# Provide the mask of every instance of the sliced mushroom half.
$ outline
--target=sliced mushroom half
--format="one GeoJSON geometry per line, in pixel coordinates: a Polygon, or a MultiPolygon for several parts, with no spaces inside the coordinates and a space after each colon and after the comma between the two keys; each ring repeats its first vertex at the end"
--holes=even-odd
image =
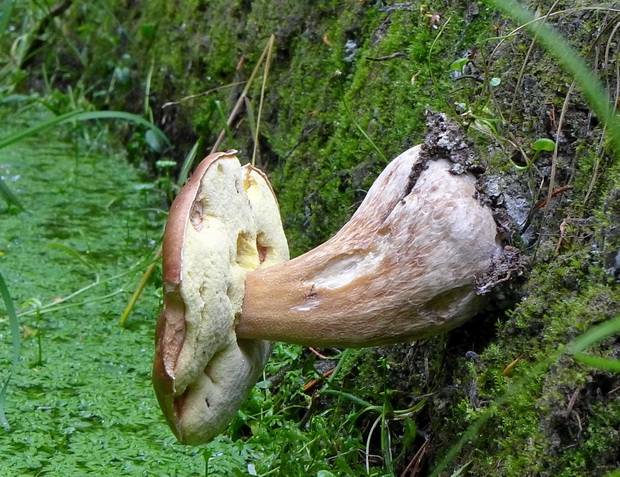
{"type": "Polygon", "coordinates": [[[210,155],[199,166],[172,205],[164,236],[163,247],[164,305],[156,330],[156,353],[154,365],[154,384],[158,400],[172,430],[181,442],[192,444],[208,441],[223,431],[233,417],[261,373],[271,349],[269,341],[237,339],[235,328],[241,314],[246,273],[288,260],[288,248],[281,222],[276,198],[266,177],[258,170],[248,165],[241,167],[233,151],[210,155]]]}

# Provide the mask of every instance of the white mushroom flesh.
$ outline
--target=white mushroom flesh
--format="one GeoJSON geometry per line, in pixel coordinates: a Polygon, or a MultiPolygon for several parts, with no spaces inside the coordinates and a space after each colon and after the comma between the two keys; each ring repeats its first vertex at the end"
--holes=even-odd
{"type": "Polygon", "coordinates": [[[185,443],[195,443],[209,441],[224,430],[257,380],[270,353],[270,343],[262,340],[237,340],[235,329],[243,301],[245,276],[248,272],[288,260],[288,249],[281,223],[276,199],[264,175],[250,166],[241,167],[235,156],[223,156],[211,164],[203,175],[190,209],[179,251],[182,262],[178,289],[184,309],[184,334],[179,352],[165,361],[164,365],[172,387],[160,386],[155,382],[159,394],[171,393],[172,407],[168,406],[168,418],[178,438],[185,443]]]}

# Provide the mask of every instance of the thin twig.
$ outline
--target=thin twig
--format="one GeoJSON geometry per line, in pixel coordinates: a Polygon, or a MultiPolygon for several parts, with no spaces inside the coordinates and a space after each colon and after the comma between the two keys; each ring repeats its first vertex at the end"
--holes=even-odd
{"type": "MultiPolygon", "coordinates": [[[[598,175],[602,156],[601,152],[604,146],[605,135],[607,128],[605,124],[601,134],[601,138],[597,147],[596,159],[590,182],[584,199],[584,206],[588,201],[590,196],[594,189],[598,175]]],[[[620,23],[616,23],[609,37],[605,50],[605,54],[604,65],[610,65],[610,49],[613,38],[620,27],[620,23]]],[[[617,110],[618,100],[620,96],[620,67],[616,61],[616,85],[615,96],[612,102],[615,111],[617,110]]],[[[608,95],[609,93],[609,80],[605,79],[608,85],[608,95]]],[[[616,16],[613,20],[614,21],[618,20],[618,16],[616,16]]]]}
{"type": "Polygon", "coordinates": [[[406,53],[402,52],[397,52],[390,55],[379,57],[367,57],[365,58],[366,60],[379,62],[383,61],[387,61],[398,58],[407,58],[408,56],[406,53]]]}
{"type": "Polygon", "coordinates": [[[573,81],[570,86],[565,98],[565,99],[557,125],[555,146],[553,152],[551,169],[548,190],[547,199],[546,197],[547,202],[544,208],[544,217],[548,214],[550,207],[554,189],[557,170],[558,157],[560,137],[562,133],[562,128],[564,121],[567,112],[571,94],[577,82],[573,81]]]}
{"type": "Polygon", "coordinates": [[[251,164],[255,167],[256,158],[258,151],[258,139],[263,106],[266,83],[268,77],[271,60],[271,55],[273,47],[275,40],[275,36],[276,35],[272,34],[269,40],[266,48],[267,50],[267,54],[264,71],[260,97],[259,107],[257,116],[255,133],[254,142],[254,146],[251,164]]]}
{"type": "Polygon", "coordinates": [[[475,75],[469,74],[467,75],[461,75],[455,78],[455,81],[466,79],[472,79],[477,82],[480,83],[484,83],[485,81],[483,77],[479,75],[475,75]]]}
{"type": "MultiPolygon", "coordinates": [[[[568,184],[568,185],[563,186],[553,190],[551,196],[553,197],[568,190],[574,189],[572,185],[568,184]]],[[[539,209],[545,207],[548,202],[548,200],[546,199],[536,204],[534,208],[539,209]]]]}
{"type": "MultiPolygon", "coordinates": [[[[530,43],[528,50],[523,61],[516,85],[514,89],[513,96],[509,112],[508,119],[509,123],[511,121],[516,101],[517,95],[519,91],[524,77],[525,69],[534,46],[536,44],[538,33],[536,32],[530,43]]],[[[542,21],[546,22],[549,18],[552,12],[555,8],[559,0],[556,0],[547,13],[543,18],[542,21]]]]}
{"type": "Polygon", "coordinates": [[[410,12],[418,10],[414,3],[401,3],[399,4],[392,4],[378,9],[379,12],[384,12],[388,13],[397,10],[402,10],[410,12]]]}
{"type": "MultiPolygon", "coordinates": [[[[560,15],[567,14],[582,10],[598,10],[612,12],[620,12],[620,9],[616,9],[607,7],[576,7],[555,12],[543,17],[539,17],[524,23],[511,31],[511,32],[495,39],[500,40],[489,56],[490,59],[496,54],[505,40],[514,36],[519,33],[530,25],[534,23],[547,20],[547,17],[555,17],[560,15]]],[[[488,40],[494,39],[492,37],[488,40]]]]}
{"type": "Polygon", "coordinates": [[[237,82],[215,87],[203,92],[191,95],[186,96],[176,101],[172,101],[165,103],[160,107],[163,109],[167,107],[180,104],[189,100],[208,95],[217,91],[241,85],[247,83],[244,81],[242,82],[237,82]]]}
{"type": "MultiPolygon", "coordinates": [[[[243,105],[248,92],[259,70],[269,51],[269,42],[264,49],[246,84],[233,109],[230,114],[227,123],[229,127],[233,122],[243,105]]],[[[211,153],[215,153],[225,138],[226,130],[223,128],[219,135],[210,152],[211,153]]]]}
{"type": "Polygon", "coordinates": [[[332,375],[334,371],[334,367],[321,375],[317,378],[310,381],[303,387],[303,392],[307,392],[311,390],[331,375],[332,375]]]}
{"type": "Polygon", "coordinates": [[[161,244],[157,251],[151,264],[147,268],[130,299],[124,311],[119,320],[120,326],[124,327],[127,319],[130,314],[153,272],[158,260],[161,256],[162,252],[162,248],[161,244]]]}
{"type": "Polygon", "coordinates": [[[408,465],[402,473],[400,477],[415,477],[419,475],[424,457],[430,444],[430,439],[426,439],[424,442],[416,452],[408,465]]]}

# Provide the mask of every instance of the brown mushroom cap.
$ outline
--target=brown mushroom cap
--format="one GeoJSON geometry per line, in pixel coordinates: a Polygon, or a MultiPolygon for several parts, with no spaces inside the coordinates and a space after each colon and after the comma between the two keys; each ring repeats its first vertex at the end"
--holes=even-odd
{"type": "Polygon", "coordinates": [[[416,146],[393,160],[377,179],[353,217],[333,238],[302,256],[272,268],[253,272],[247,276],[242,316],[236,331],[240,338],[264,339],[324,347],[364,347],[414,340],[451,329],[469,319],[480,310],[483,300],[476,292],[476,279],[486,273],[502,249],[491,209],[479,202],[473,175],[451,173],[453,164],[444,158],[435,160],[422,153],[421,146],[416,146]]]}
{"type": "Polygon", "coordinates": [[[235,332],[244,294],[244,278],[249,271],[273,265],[288,259],[288,249],[283,231],[276,199],[265,175],[251,166],[241,167],[233,152],[211,154],[199,166],[172,205],[164,236],[163,250],[164,305],[156,330],[156,351],[153,380],[159,403],[172,430],[181,442],[190,444],[209,441],[226,427],[255,383],[269,355],[270,343],[260,340],[237,340],[235,332]]]}

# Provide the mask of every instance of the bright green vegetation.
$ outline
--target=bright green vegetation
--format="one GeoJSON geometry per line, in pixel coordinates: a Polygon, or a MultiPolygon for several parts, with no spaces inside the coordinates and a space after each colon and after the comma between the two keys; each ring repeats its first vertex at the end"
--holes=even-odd
{"type": "MultiPolygon", "coordinates": [[[[15,102],[34,92],[55,115],[75,110],[111,109],[134,112],[162,127],[175,146],[160,152],[144,133],[116,123],[115,136],[126,147],[128,161],[158,175],[141,177],[122,160],[97,151],[102,142],[77,140],[59,146],[54,132],[43,158],[41,138],[0,151],[0,174],[27,210],[0,208],[0,269],[22,314],[23,358],[9,385],[5,409],[12,430],[0,434],[0,471],[76,475],[89,471],[123,475],[183,475],[204,473],[205,459],[211,475],[367,475],[399,475],[406,467],[422,469],[420,475],[480,475],[603,476],[620,466],[620,379],[608,362],[591,365],[578,362],[563,347],[619,315],[620,164],[602,133],[603,125],[579,92],[589,76],[573,77],[522,31],[507,36],[517,27],[484,4],[440,0],[390,12],[378,11],[386,3],[352,0],[323,2],[191,0],[180,2],[153,0],[128,11],[124,0],[74,4],[42,34],[43,44],[26,68],[15,66],[47,11],[46,2],[15,2],[16,28],[3,37],[12,59],[3,58],[0,89],[3,101],[15,102]],[[478,146],[507,201],[531,219],[527,236],[513,239],[532,259],[532,269],[493,300],[496,307],[451,333],[413,344],[356,351],[318,350],[333,359],[322,359],[306,348],[278,345],[261,381],[226,434],[205,448],[178,447],[159,414],[150,386],[153,328],[158,308],[158,277],[149,285],[123,330],[117,320],[162,231],[164,199],[176,190],[170,159],[180,163],[199,137],[198,157],[213,144],[271,34],[277,35],[261,125],[259,166],[268,171],[278,195],[293,254],[299,254],[332,235],[347,220],[388,158],[421,141],[425,134],[424,113],[427,108],[458,118],[478,146]],[[60,305],[36,317],[37,300],[43,305],[94,282],[96,271],[102,283],[68,303],[109,298],[63,310],[60,305]],[[332,379],[303,392],[306,383],[339,365],[332,379]],[[162,109],[161,104],[220,88],[162,109]],[[36,158],[37,174],[25,163],[31,152],[36,158]],[[33,191],[58,191],[40,201],[33,191]],[[85,186],[80,202],[68,191],[85,186]],[[105,279],[134,269],[134,273],[103,283],[105,279]],[[475,77],[454,81],[456,71],[475,77]]],[[[585,0],[528,2],[532,10],[560,12],[548,19],[596,71],[613,102],[616,92],[615,56],[617,12],[585,0]]],[[[221,148],[234,147],[249,159],[260,87],[258,80],[251,86],[245,111],[233,123],[221,148]]],[[[585,353],[617,361],[620,351],[615,328],[585,353]]],[[[8,321],[2,317],[0,358],[6,370],[12,361],[8,321]]],[[[34,119],[10,118],[15,130],[31,125],[34,119]]],[[[98,130],[79,128],[81,137],[97,138],[98,130]]],[[[588,93],[590,101],[602,98],[600,90],[588,93]]]]}
{"type": "MultiPolygon", "coordinates": [[[[159,237],[164,216],[161,194],[145,184],[140,176],[117,155],[105,151],[102,143],[88,144],[81,137],[67,143],[55,132],[0,150],[0,173],[19,197],[26,211],[3,208],[0,229],[0,265],[20,317],[22,336],[22,357],[8,387],[5,406],[10,430],[0,431],[0,475],[146,475],[188,475],[205,466],[199,451],[176,445],[160,414],[150,383],[154,323],[160,301],[155,286],[149,287],[135,312],[128,330],[118,326],[118,317],[142,263],[151,256],[155,238],[159,237]],[[87,287],[91,288],[69,300],[50,307],[54,302],[87,287]]],[[[11,364],[11,338],[6,318],[1,318],[0,365],[3,380],[11,364]]],[[[21,129],[43,118],[32,114],[9,118],[11,111],[3,110],[3,125],[21,129]]]]}

